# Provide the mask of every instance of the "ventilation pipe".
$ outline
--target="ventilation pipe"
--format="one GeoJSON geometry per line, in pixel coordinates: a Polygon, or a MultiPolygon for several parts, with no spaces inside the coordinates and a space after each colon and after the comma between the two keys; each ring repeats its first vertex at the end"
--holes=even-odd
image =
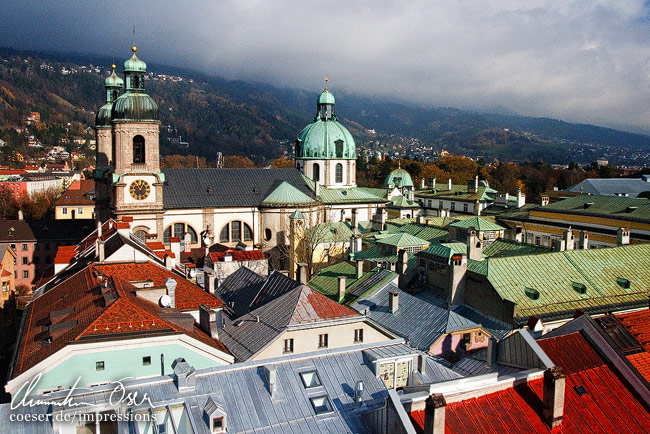
{"type": "Polygon", "coordinates": [[[170,277],[166,279],[165,284],[167,291],[167,295],[169,296],[171,300],[170,305],[171,308],[175,308],[175,292],[177,285],[177,281],[173,278],[170,277]]]}

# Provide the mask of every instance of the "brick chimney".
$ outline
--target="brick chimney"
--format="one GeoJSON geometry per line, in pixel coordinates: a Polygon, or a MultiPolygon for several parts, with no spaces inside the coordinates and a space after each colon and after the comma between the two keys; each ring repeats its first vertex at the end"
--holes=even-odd
{"type": "Polygon", "coordinates": [[[543,416],[545,421],[549,427],[553,428],[558,426],[562,423],[564,410],[565,388],[566,375],[563,372],[561,367],[557,366],[549,367],[544,373],[543,384],[543,416]]]}
{"type": "Polygon", "coordinates": [[[199,305],[199,323],[201,328],[211,337],[215,339],[218,339],[219,330],[222,325],[222,318],[221,320],[222,313],[221,309],[216,310],[212,309],[205,305],[199,305]]]}
{"type": "Polygon", "coordinates": [[[355,208],[352,209],[352,214],[351,221],[352,229],[358,229],[358,210],[355,208]]]}
{"type": "Polygon", "coordinates": [[[469,228],[467,232],[468,232],[467,240],[468,246],[468,250],[467,254],[469,259],[476,260],[481,260],[483,248],[482,247],[483,244],[479,238],[477,233],[474,228],[469,228]]]}
{"type": "Polygon", "coordinates": [[[363,274],[364,260],[356,260],[355,263],[355,271],[356,271],[355,276],[358,280],[363,274]]]}
{"type": "Polygon", "coordinates": [[[426,180],[423,176],[423,178],[421,178],[420,183],[420,189],[423,190],[426,188],[426,180]]]}
{"type": "Polygon", "coordinates": [[[580,240],[579,238],[580,244],[579,242],[580,249],[584,249],[584,250],[588,249],[589,241],[589,236],[588,231],[584,230],[580,232],[580,240]]]}
{"type": "Polygon", "coordinates": [[[550,199],[548,195],[541,195],[541,206],[543,207],[548,205],[550,201],[550,199]]]}
{"type": "Polygon", "coordinates": [[[436,179],[435,177],[430,179],[429,186],[430,189],[433,190],[436,188],[436,179]]]}
{"type": "Polygon", "coordinates": [[[180,262],[181,247],[180,246],[180,237],[171,237],[170,240],[170,249],[174,254],[179,262],[180,262]]]}
{"type": "Polygon", "coordinates": [[[629,228],[619,228],[617,231],[617,246],[627,245],[630,244],[630,232],[629,228]]]}
{"type": "Polygon", "coordinates": [[[445,434],[445,424],[446,402],[442,394],[432,394],[426,399],[425,404],[424,429],[424,434],[445,434]]]}
{"type": "Polygon", "coordinates": [[[398,310],[399,304],[399,291],[397,290],[393,290],[389,291],[389,312],[393,314],[398,310]]]}
{"type": "Polygon", "coordinates": [[[298,273],[297,271],[298,277],[298,281],[302,284],[306,284],[307,282],[307,264],[305,263],[298,263],[297,265],[298,269],[298,273]]]}
{"type": "Polygon", "coordinates": [[[451,178],[448,178],[447,185],[447,190],[451,191],[452,187],[452,182],[451,178]]]}
{"type": "Polygon", "coordinates": [[[574,250],[575,244],[575,238],[572,230],[570,226],[568,229],[564,231],[563,235],[563,239],[565,242],[565,247],[567,251],[574,250]]]}
{"type": "Polygon", "coordinates": [[[448,302],[450,308],[458,306],[463,304],[466,280],[467,264],[467,259],[465,255],[457,254],[452,256],[450,263],[448,302]]]}
{"type": "Polygon", "coordinates": [[[346,276],[338,276],[338,300],[336,300],[340,303],[342,302],[345,296],[346,288],[346,276]]]}

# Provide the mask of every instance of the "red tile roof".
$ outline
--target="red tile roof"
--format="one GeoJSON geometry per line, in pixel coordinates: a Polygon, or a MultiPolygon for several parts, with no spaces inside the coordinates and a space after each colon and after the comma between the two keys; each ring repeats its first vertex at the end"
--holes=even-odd
{"type": "Polygon", "coordinates": [[[644,308],[644,310],[617,315],[616,316],[626,328],[644,348],[646,351],[650,351],[650,310],[644,308]]]}
{"type": "Polygon", "coordinates": [[[163,309],[152,303],[135,295],[136,288],[115,275],[110,278],[111,287],[105,291],[113,295],[107,302],[100,289],[100,282],[93,272],[93,266],[89,266],[48,291],[28,305],[25,314],[25,327],[19,343],[12,377],[15,377],[75,341],[91,341],[100,338],[118,340],[148,336],[154,331],[165,334],[176,334],[183,333],[222,351],[228,353],[220,341],[211,338],[194,325],[193,330],[186,330],[177,325],[162,318],[163,309]],[[50,332],[48,328],[52,323],[59,324],[69,323],[69,327],[50,332]],[[52,318],[50,314],[59,312],[59,317],[52,318]],[[52,342],[45,343],[49,335],[52,342]]]}
{"type": "Polygon", "coordinates": [[[176,308],[184,310],[197,310],[199,305],[203,304],[214,308],[223,306],[221,301],[215,296],[207,292],[176,274],[165,268],[149,262],[143,263],[117,263],[95,264],[94,268],[98,270],[104,275],[112,277],[116,277],[128,282],[149,281],[153,281],[154,287],[165,287],[165,280],[170,277],[174,278],[177,282],[176,293],[176,308]]]}
{"type": "Polygon", "coordinates": [[[94,205],[94,201],[84,195],[92,191],[95,189],[94,180],[84,180],[78,181],[74,180],[71,184],[56,202],[56,206],[71,205],[94,205]]]}
{"type": "MultiPolygon", "coordinates": [[[[566,375],[564,418],[561,425],[552,430],[543,422],[542,413],[543,379],[538,379],[497,392],[474,398],[447,404],[445,433],[519,433],[650,432],[650,414],[617,376],[596,353],[578,332],[570,335],[538,340],[539,344],[553,361],[563,367],[566,375]],[[587,393],[580,397],[576,390],[581,385],[587,393]]],[[[424,409],[410,413],[417,431],[422,433],[424,424],[424,409]]]]}

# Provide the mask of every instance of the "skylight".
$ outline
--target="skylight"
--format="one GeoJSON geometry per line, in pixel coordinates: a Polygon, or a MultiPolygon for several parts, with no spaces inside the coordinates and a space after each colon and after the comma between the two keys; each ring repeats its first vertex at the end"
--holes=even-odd
{"type": "Polygon", "coordinates": [[[305,388],[307,389],[321,386],[322,384],[318,375],[316,371],[309,371],[300,373],[301,378],[305,388]]]}
{"type": "Polygon", "coordinates": [[[327,396],[320,396],[318,397],[310,398],[311,403],[314,410],[317,415],[332,412],[332,407],[330,402],[327,396]]]}

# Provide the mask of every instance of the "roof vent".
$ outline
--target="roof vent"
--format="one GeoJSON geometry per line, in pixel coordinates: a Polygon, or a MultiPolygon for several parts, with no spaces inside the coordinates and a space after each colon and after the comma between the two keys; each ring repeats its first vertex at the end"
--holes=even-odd
{"type": "Polygon", "coordinates": [[[254,194],[259,194],[259,189],[257,188],[253,188],[253,190],[252,190],[254,194]]]}
{"type": "Polygon", "coordinates": [[[620,286],[625,289],[629,289],[631,284],[630,280],[625,278],[619,277],[617,277],[616,280],[617,284],[620,286]]]}
{"type": "Polygon", "coordinates": [[[207,188],[206,191],[206,193],[210,195],[213,194],[213,189],[211,188],[207,188]]]}
{"type": "Polygon", "coordinates": [[[638,207],[634,206],[628,206],[625,211],[627,213],[631,213],[637,210],[638,207]]]}
{"type": "Polygon", "coordinates": [[[347,195],[347,192],[348,191],[344,190],[341,192],[343,195],[347,195]]]}
{"type": "Polygon", "coordinates": [[[534,288],[526,287],[525,290],[526,295],[531,299],[534,300],[538,300],[540,297],[540,292],[534,288]]]}
{"type": "Polygon", "coordinates": [[[585,204],[584,202],[583,209],[587,209],[595,204],[593,203],[595,202],[586,202],[585,204]]]}
{"type": "Polygon", "coordinates": [[[572,282],[572,286],[574,290],[580,294],[586,294],[587,290],[586,285],[583,284],[578,282],[572,282]]]}
{"type": "Polygon", "coordinates": [[[587,393],[583,386],[581,385],[577,385],[573,387],[578,395],[578,396],[582,396],[586,394],[587,393]]]}

